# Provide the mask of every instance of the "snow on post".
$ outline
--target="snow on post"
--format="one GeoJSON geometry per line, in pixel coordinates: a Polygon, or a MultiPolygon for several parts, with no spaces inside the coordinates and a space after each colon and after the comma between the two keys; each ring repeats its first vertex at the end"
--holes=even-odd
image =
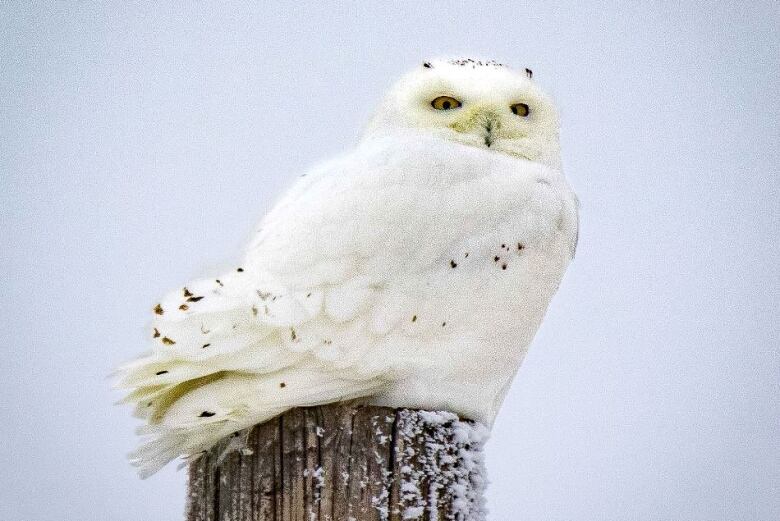
{"type": "Polygon", "coordinates": [[[348,404],[334,404],[320,407],[294,409],[277,418],[224,441],[190,465],[189,495],[186,512],[187,521],[391,521],[424,520],[484,521],[486,514],[483,494],[486,484],[483,447],[488,435],[487,429],[473,422],[460,420],[453,413],[420,411],[348,404]]]}

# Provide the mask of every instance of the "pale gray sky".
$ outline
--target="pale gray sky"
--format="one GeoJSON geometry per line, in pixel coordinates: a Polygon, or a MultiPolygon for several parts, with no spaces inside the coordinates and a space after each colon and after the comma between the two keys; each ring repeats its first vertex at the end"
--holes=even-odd
{"type": "Polygon", "coordinates": [[[384,89],[403,71],[434,55],[477,55],[532,69],[538,82],[552,91],[562,109],[565,170],[582,201],[580,248],[498,419],[489,448],[491,520],[759,520],[780,520],[780,329],[778,325],[780,229],[780,8],[778,2],[595,4],[536,2],[281,3],[274,10],[259,6],[113,2],[90,6],[80,3],[4,3],[0,9],[0,290],[2,339],[0,447],[0,518],[6,521],[180,520],[184,501],[184,474],[171,466],[149,480],[139,481],[123,456],[135,443],[128,409],[115,408],[106,375],[113,366],[144,349],[144,328],[151,304],[167,289],[235,260],[252,225],[306,166],[350,147],[384,89]]]}

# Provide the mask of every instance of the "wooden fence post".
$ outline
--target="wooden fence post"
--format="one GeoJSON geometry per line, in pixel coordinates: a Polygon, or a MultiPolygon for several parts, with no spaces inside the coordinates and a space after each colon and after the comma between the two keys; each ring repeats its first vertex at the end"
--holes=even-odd
{"type": "Polygon", "coordinates": [[[347,404],[332,404],[320,407],[294,409],[277,418],[223,442],[189,465],[189,494],[186,511],[186,521],[370,521],[434,520],[481,521],[485,519],[483,447],[488,431],[480,425],[459,420],[452,413],[419,411],[347,404]]]}

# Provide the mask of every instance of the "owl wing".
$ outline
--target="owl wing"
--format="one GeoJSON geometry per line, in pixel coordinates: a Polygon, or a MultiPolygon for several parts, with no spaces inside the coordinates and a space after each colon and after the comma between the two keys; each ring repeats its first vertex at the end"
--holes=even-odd
{"type": "Polygon", "coordinates": [[[357,253],[351,244],[338,243],[356,232],[362,222],[359,203],[368,192],[350,186],[349,173],[361,168],[348,158],[313,170],[298,182],[264,221],[241,266],[212,278],[193,281],[170,293],[154,307],[149,333],[152,339],[152,351],[118,369],[117,387],[130,390],[121,403],[129,403],[146,423],[139,431],[146,441],[129,457],[143,476],[148,476],[176,457],[197,455],[230,434],[273,417],[290,408],[351,399],[374,393],[383,384],[381,371],[350,371],[362,350],[353,346],[367,346],[361,321],[351,320],[365,307],[369,281],[356,270],[357,253]]]}
{"type": "MultiPolygon", "coordinates": [[[[241,265],[218,277],[195,281],[171,293],[156,306],[150,333],[154,342],[152,352],[120,368],[119,387],[131,389],[124,401],[135,405],[136,414],[148,422],[140,431],[148,440],[130,457],[146,476],[176,457],[196,455],[230,434],[273,417],[293,407],[315,405],[375,394],[392,378],[392,359],[373,356],[370,351],[418,305],[415,289],[429,282],[431,271],[451,264],[451,249],[462,250],[463,237],[488,236],[497,223],[491,216],[504,214],[523,197],[534,204],[523,184],[512,178],[480,171],[481,163],[458,162],[458,168],[441,168],[415,160],[431,150],[408,150],[411,145],[396,145],[364,149],[311,171],[294,186],[261,223],[241,265]]],[[[436,327],[421,320],[407,334],[426,336],[436,327]]]]}

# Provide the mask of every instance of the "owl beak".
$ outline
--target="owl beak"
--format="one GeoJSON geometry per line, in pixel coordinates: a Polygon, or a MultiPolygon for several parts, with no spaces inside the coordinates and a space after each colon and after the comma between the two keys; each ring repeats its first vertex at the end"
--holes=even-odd
{"type": "Polygon", "coordinates": [[[484,137],[485,144],[488,148],[492,145],[493,141],[492,129],[493,129],[493,119],[487,119],[484,124],[484,126],[486,133],[484,137]]]}
{"type": "Polygon", "coordinates": [[[450,124],[450,128],[458,132],[464,133],[475,134],[482,139],[486,147],[491,147],[495,140],[495,132],[500,128],[500,117],[492,107],[481,105],[477,105],[472,107],[464,112],[457,120],[450,124]]]}
{"type": "Polygon", "coordinates": [[[472,131],[482,138],[486,147],[490,148],[495,141],[496,137],[495,133],[496,133],[500,126],[500,120],[498,115],[493,111],[483,111],[477,119],[478,123],[472,131]]]}

